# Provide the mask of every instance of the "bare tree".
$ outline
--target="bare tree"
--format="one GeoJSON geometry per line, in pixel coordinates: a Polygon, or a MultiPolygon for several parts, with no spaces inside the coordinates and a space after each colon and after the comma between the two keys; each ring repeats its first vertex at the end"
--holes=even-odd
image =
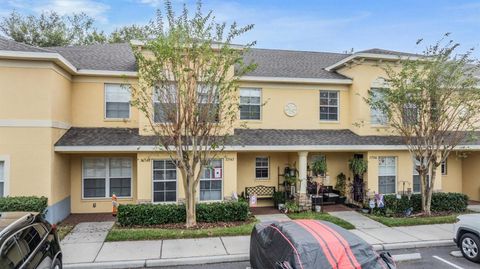
{"type": "Polygon", "coordinates": [[[252,29],[253,25],[239,27],[234,22],[227,30],[225,23],[217,24],[211,10],[204,16],[201,3],[197,3],[195,14],[190,16],[185,4],[181,15],[176,18],[170,1],[166,1],[165,8],[167,27],[163,26],[163,19],[159,11],[156,20],[151,26],[156,28],[150,31],[157,33],[155,38],[146,41],[142,49],[134,51],[138,62],[139,84],[132,87],[133,104],[144,114],[148,121],[147,131],[153,134],[158,142],[158,150],[167,153],[178,168],[182,177],[185,194],[186,211],[187,215],[186,227],[196,226],[196,195],[202,171],[218,153],[222,151],[229,136],[229,132],[238,116],[237,91],[239,77],[255,68],[252,63],[244,64],[242,55],[253,43],[244,46],[232,45],[232,41],[237,37],[252,29]]]}
{"type": "Polygon", "coordinates": [[[400,68],[391,65],[385,68],[388,78],[388,87],[379,91],[370,91],[369,96],[366,100],[372,108],[379,110],[385,115],[391,128],[404,138],[405,144],[416,163],[415,168],[421,177],[422,209],[426,215],[430,215],[431,200],[436,178],[436,170],[449,155],[460,144],[469,140],[479,126],[480,96],[480,88],[479,81],[475,74],[479,67],[471,56],[473,49],[463,54],[456,54],[459,45],[451,40],[446,42],[447,33],[444,38],[435,44],[427,47],[423,55],[400,61],[400,68]]]}

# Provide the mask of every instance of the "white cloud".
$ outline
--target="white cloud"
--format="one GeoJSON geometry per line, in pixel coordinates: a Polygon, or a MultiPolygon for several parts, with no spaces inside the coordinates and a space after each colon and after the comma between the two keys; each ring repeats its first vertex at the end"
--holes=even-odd
{"type": "Polygon", "coordinates": [[[110,9],[109,5],[97,0],[0,0],[0,2],[5,1],[5,5],[2,5],[0,9],[0,14],[4,14],[6,10],[10,11],[15,9],[21,13],[37,13],[54,11],[62,15],[83,12],[101,22],[107,22],[106,12],[110,9]]]}
{"type": "Polygon", "coordinates": [[[38,13],[46,11],[54,11],[62,15],[70,14],[75,13],[79,13],[83,12],[101,22],[105,23],[108,21],[106,16],[106,12],[110,9],[110,6],[100,2],[92,0],[49,0],[45,1],[33,8],[34,11],[38,13]]]}
{"type": "Polygon", "coordinates": [[[161,0],[138,0],[139,3],[149,5],[153,7],[158,7],[165,1],[161,0]]]}

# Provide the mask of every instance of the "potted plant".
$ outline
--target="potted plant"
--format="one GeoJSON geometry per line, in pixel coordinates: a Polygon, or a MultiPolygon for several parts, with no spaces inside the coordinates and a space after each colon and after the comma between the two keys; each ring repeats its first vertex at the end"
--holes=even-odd
{"type": "Polygon", "coordinates": [[[338,201],[340,204],[344,204],[346,200],[346,195],[345,197],[346,191],[346,185],[347,187],[346,177],[344,173],[341,173],[336,176],[337,180],[335,185],[335,189],[339,192],[340,197],[339,197],[338,201]]]}
{"type": "Polygon", "coordinates": [[[356,175],[362,176],[367,172],[368,166],[368,162],[362,158],[353,158],[349,160],[349,168],[355,176],[356,175]]]}
{"type": "Polygon", "coordinates": [[[327,166],[326,159],[324,158],[319,158],[312,163],[312,168],[311,168],[314,175],[317,176],[324,175],[327,171],[327,166]]]}
{"type": "Polygon", "coordinates": [[[275,207],[278,207],[279,211],[280,210],[285,207],[286,197],[286,193],[282,191],[278,191],[273,193],[273,199],[275,207]]]}

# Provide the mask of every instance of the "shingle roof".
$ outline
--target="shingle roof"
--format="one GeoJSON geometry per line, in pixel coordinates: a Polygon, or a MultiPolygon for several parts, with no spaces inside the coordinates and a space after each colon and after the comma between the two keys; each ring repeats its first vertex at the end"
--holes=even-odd
{"type": "MultiPolygon", "coordinates": [[[[347,129],[329,130],[316,129],[312,130],[293,129],[289,130],[285,129],[235,129],[234,134],[228,141],[227,145],[234,146],[338,146],[345,145],[349,146],[360,145],[383,145],[387,146],[398,145],[405,145],[401,136],[360,136],[347,129]]],[[[157,145],[155,136],[140,136],[138,128],[84,128],[72,127],[57,141],[56,146],[153,146],[157,145]]],[[[462,145],[480,145],[480,132],[477,132],[475,137],[467,139],[462,145]]]]}
{"type": "Polygon", "coordinates": [[[26,44],[14,41],[0,36],[0,50],[12,51],[27,52],[54,52],[47,49],[31,46],[26,44]]]}
{"type": "MultiPolygon", "coordinates": [[[[236,129],[228,144],[242,146],[280,146],[313,145],[401,145],[402,141],[400,137],[390,136],[359,136],[349,130],[286,130],[264,129],[236,129]]],[[[79,128],[75,127],[69,129],[60,139],[55,146],[149,146],[156,145],[156,140],[154,136],[143,136],[139,135],[139,130],[135,128],[79,128]]]]}
{"type": "Polygon", "coordinates": [[[338,79],[345,79],[346,77],[335,72],[326,71],[324,68],[333,64],[349,56],[349,54],[332,53],[324,52],[295,51],[287,50],[265,49],[250,49],[244,56],[244,61],[247,63],[254,62],[257,64],[257,68],[252,72],[246,75],[251,76],[276,77],[303,78],[338,79]]]}
{"type": "Polygon", "coordinates": [[[100,44],[80,46],[58,47],[49,47],[48,49],[59,53],[78,69],[118,71],[136,71],[136,61],[129,43],[116,43],[112,44],[100,44]]]}

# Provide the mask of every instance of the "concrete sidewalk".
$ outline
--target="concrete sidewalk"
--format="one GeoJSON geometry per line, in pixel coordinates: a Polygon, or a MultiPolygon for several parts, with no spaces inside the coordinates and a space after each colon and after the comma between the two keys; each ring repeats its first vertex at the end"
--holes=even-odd
{"type": "MultiPolygon", "coordinates": [[[[83,268],[137,268],[216,263],[221,262],[249,261],[249,236],[217,237],[208,238],[140,241],[103,242],[112,224],[111,222],[102,222],[98,223],[81,223],[61,242],[64,255],[64,268],[78,269],[83,268]]],[[[347,219],[359,228],[350,231],[374,246],[375,250],[387,250],[422,247],[444,246],[453,244],[452,237],[453,229],[452,224],[427,225],[390,228],[359,214],[335,212],[330,214],[347,219]]],[[[281,219],[285,220],[285,216],[267,216],[265,220],[281,219]]]]}

